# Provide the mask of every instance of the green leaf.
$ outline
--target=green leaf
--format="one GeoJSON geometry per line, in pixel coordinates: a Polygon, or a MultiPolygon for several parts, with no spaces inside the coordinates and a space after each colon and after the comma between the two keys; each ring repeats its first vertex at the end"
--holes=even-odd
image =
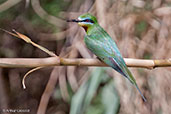
{"type": "Polygon", "coordinates": [[[111,82],[106,85],[105,86],[102,91],[102,102],[104,105],[105,110],[105,114],[117,114],[119,110],[120,106],[120,101],[119,103],[120,99],[117,93],[117,91],[114,86],[114,84],[115,83],[111,82]]]}
{"type": "Polygon", "coordinates": [[[101,68],[97,68],[92,72],[91,76],[88,81],[81,86],[77,92],[73,97],[71,103],[71,107],[70,114],[84,114],[86,109],[89,105],[90,104],[93,97],[97,90],[97,89],[99,86],[102,79],[102,76],[100,75],[104,74],[104,70],[101,68]]]}

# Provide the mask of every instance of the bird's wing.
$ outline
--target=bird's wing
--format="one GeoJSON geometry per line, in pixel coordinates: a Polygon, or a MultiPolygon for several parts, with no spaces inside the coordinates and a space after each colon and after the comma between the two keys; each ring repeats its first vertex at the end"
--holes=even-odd
{"type": "Polygon", "coordinates": [[[99,33],[98,34],[94,34],[85,36],[85,39],[84,39],[88,49],[89,49],[97,56],[103,61],[110,66],[127,78],[131,83],[136,84],[136,82],[131,73],[127,67],[124,60],[123,59],[115,43],[110,37],[107,33],[102,33],[104,34],[99,33]]]}
{"type": "Polygon", "coordinates": [[[136,85],[136,82],[132,74],[125,64],[126,63],[123,63],[120,59],[119,61],[118,57],[109,57],[106,59],[109,59],[112,65],[112,69],[113,68],[116,70],[128,79],[131,83],[136,85]]]}

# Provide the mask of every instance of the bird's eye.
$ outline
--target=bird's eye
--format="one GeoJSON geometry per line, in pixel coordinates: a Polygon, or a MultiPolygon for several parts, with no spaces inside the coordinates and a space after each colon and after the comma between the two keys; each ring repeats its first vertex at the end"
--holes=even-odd
{"type": "Polygon", "coordinates": [[[90,19],[85,19],[84,22],[87,22],[94,23],[94,21],[90,19]]]}
{"type": "Polygon", "coordinates": [[[88,19],[86,19],[85,22],[90,22],[90,20],[88,19]]]}

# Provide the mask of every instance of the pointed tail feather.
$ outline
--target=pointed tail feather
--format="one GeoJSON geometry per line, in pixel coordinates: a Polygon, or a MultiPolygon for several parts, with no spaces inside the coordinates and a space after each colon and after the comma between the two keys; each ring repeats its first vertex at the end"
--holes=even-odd
{"type": "Polygon", "coordinates": [[[142,97],[144,102],[148,101],[146,99],[140,90],[136,82],[136,81],[133,76],[129,69],[126,67],[124,67],[128,76],[127,76],[129,81],[134,85],[135,85],[137,89],[142,97]]]}
{"type": "Polygon", "coordinates": [[[139,92],[142,97],[144,102],[146,102],[147,101],[143,94],[141,92],[137,84],[135,84],[135,86],[139,92]]]}
{"type": "Polygon", "coordinates": [[[112,63],[111,67],[116,70],[116,71],[120,73],[129,80],[132,84],[136,86],[137,89],[142,97],[145,103],[147,100],[146,99],[141,92],[137,84],[135,79],[134,78],[132,74],[125,64],[126,63],[120,64],[116,63],[120,61],[115,62],[117,61],[116,60],[114,60],[118,58],[113,59],[115,58],[110,57],[108,58],[112,63]]]}

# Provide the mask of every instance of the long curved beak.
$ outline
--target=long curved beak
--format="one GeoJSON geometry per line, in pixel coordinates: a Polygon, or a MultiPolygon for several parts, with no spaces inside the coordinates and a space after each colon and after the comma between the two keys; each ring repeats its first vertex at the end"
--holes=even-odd
{"type": "Polygon", "coordinates": [[[83,22],[80,20],[72,19],[70,20],[65,20],[68,22],[77,22],[75,23],[83,22]]]}

